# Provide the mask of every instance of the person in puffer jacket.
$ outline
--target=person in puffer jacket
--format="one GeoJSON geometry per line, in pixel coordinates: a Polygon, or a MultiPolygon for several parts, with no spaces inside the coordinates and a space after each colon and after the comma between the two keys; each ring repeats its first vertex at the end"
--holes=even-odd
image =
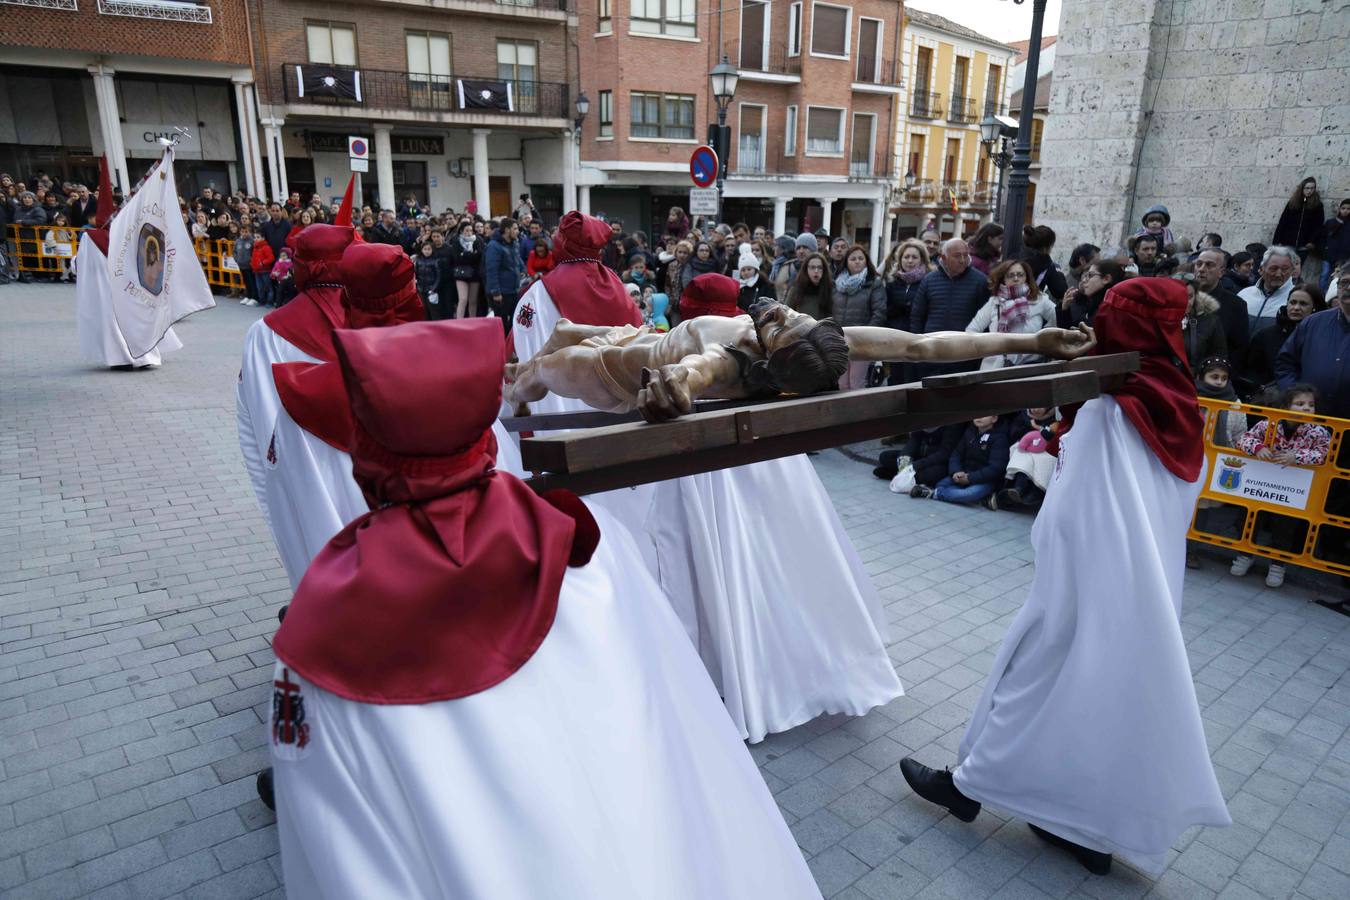
{"type": "MultiPolygon", "coordinates": [[[[885,284],[871,261],[865,248],[856,244],[847,251],[844,268],[834,279],[831,318],[841,326],[857,326],[862,325],[881,326],[885,324],[887,310],[885,284]]],[[[863,361],[850,363],[839,383],[841,390],[866,388],[866,375],[870,363],[863,361]]]]}

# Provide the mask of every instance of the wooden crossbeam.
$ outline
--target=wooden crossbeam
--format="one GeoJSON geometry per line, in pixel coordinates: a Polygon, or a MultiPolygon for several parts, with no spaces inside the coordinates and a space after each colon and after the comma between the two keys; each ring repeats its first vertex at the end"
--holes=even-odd
{"type": "Polygon", "coordinates": [[[1082,402],[1100,394],[1100,378],[1123,378],[1138,365],[1137,355],[1123,354],[1122,358],[1100,357],[1068,364],[1051,362],[1048,373],[1038,366],[937,377],[922,383],[782,400],[699,413],[661,424],[627,423],[523,439],[521,444],[524,466],[537,474],[529,482],[537,491],[560,487],[586,494],[761,461],[919,429],[965,421],[978,416],[1082,402]],[[1038,373],[1020,378],[1026,369],[1038,373]]]}

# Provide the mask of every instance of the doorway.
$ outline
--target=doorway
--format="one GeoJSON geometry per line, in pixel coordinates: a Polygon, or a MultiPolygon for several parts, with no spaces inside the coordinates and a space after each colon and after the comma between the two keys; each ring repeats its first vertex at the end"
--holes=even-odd
{"type": "Polygon", "coordinates": [[[394,191],[393,206],[400,206],[407,195],[412,194],[419,205],[430,203],[427,180],[427,163],[423,161],[392,160],[394,191]]]}
{"type": "Polygon", "coordinates": [[[509,215],[513,209],[512,189],[510,176],[489,176],[489,199],[491,208],[486,217],[509,215]]]}

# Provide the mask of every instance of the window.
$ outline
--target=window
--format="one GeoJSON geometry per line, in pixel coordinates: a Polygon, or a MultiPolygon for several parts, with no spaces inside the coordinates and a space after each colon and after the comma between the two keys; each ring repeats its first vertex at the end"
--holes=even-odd
{"type": "Polygon", "coordinates": [[[808,155],[843,155],[843,135],[844,113],[842,109],[819,107],[807,107],[807,134],[806,151],[808,155]]]}
{"type": "Polygon", "coordinates": [[[876,117],[871,114],[854,113],[853,120],[849,175],[857,177],[873,176],[874,140],[876,117]]]}
{"type": "Polygon", "coordinates": [[[1031,148],[1031,154],[1033,161],[1038,161],[1040,157],[1044,126],[1044,120],[1040,119],[1033,119],[1032,125],[1031,148]]]}
{"type": "Polygon", "coordinates": [[[355,26],[347,24],[326,22],[309,22],[306,26],[309,62],[345,66],[357,66],[357,59],[355,45],[355,26]]]}
{"type": "Polygon", "coordinates": [[[450,38],[445,34],[412,31],[405,33],[407,58],[409,97],[414,106],[450,107],[451,64],[450,59],[450,38]]]}
{"type": "Polygon", "coordinates": [[[953,96],[965,98],[968,94],[969,59],[958,56],[955,60],[954,74],[952,88],[953,96]]]}
{"type": "Polygon", "coordinates": [[[1001,109],[1002,67],[991,64],[988,69],[985,97],[985,115],[996,115],[1000,113],[1001,109]]]}
{"type": "Polygon", "coordinates": [[[859,32],[858,51],[855,80],[861,83],[879,83],[881,67],[881,41],[883,24],[880,20],[868,18],[859,18],[859,32]]]}
{"type": "Polygon", "coordinates": [[[692,140],[694,136],[694,118],[695,100],[693,95],[632,92],[631,100],[630,138],[663,138],[677,140],[692,140]]]}
{"type": "Polygon", "coordinates": [[[933,60],[933,50],[928,47],[918,47],[916,51],[915,83],[915,92],[926,93],[930,90],[929,86],[933,60]]]}
{"type": "Polygon", "coordinates": [[[612,91],[606,90],[598,92],[598,137],[613,137],[613,104],[612,91]]]}
{"type": "Polygon", "coordinates": [[[788,56],[799,56],[801,52],[802,26],[802,2],[794,2],[789,6],[788,27],[788,43],[787,52],[788,56]]]}
{"type": "Polygon", "coordinates": [[[696,37],[696,0],[632,0],[630,19],[630,32],[642,34],[658,34],[683,37],[696,37]]]}
{"type": "Polygon", "coordinates": [[[924,175],[926,140],[926,136],[921,134],[915,134],[911,136],[908,168],[908,172],[913,172],[917,178],[922,179],[924,175]]]}
{"type": "Polygon", "coordinates": [[[794,105],[786,106],[784,154],[788,156],[795,156],[797,148],[798,106],[794,105]]]}
{"type": "Polygon", "coordinates": [[[742,173],[763,173],[765,159],[764,122],[767,108],[761,105],[742,103],[740,107],[740,131],[737,150],[737,170],[742,173]]]}
{"type": "Polygon", "coordinates": [[[612,32],[612,0],[599,0],[598,7],[598,33],[607,34],[612,32]]]}
{"type": "Polygon", "coordinates": [[[763,71],[767,69],[768,47],[769,3],[755,0],[747,0],[741,6],[740,39],[740,68],[755,71],[763,71]]]}
{"type": "Polygon", "coordinates": [[[817,2],[813,4],[813,18],[811,40],[811,54],[843,58],[848,58],[850,26],[850,8],[828,5],[817,2]]]}
{"type": "Polygon", "coordinates": [[[512,87],[516,103],[516,111],[528,114],[537,111],[537,44],[527,41],[497,40],[498,79],[515,82],[512,87]]]}
{"type": "Polygon", "coordinates": [[[946,147],[946,158],[944,168],[944,184],[956,184],[961,145],[960,139],[948,139],[946,147]]]}

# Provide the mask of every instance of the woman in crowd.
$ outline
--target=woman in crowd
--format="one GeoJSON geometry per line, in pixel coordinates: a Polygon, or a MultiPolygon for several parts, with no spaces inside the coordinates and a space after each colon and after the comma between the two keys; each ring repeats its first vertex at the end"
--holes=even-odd
{"type": "Polygon", "coordinates": [[[691,227],[689,217],[682,208],[675,206],[670,209],[665,224],[663,234],[682,240],[687,236],[691,227]]]}
{"type": "MultiPolygon", "coordinates": [[[[884,325],[887,312],[886,290],[882,279],[876,270],[865,248],[855,243],[844,255],[844,268],[835,276],[830,317],[841,326],[869,325],[876,326],[884,325]]],[[[870,363],[863,361],[851,362],[840,380],[840,390],[866,388],[866,376],[870,363]]]]}
{"type": "Polygon", "coordinates": [[[208,221],[206,213],[200,211],[195,213],[191,225],[191,236],[194,241],[200,239],[207,239],[209,236],[210,225],[208,221]]]}
{"type": "Polygon", "coordinates": [[[1060,327],[1071,328],[1081,324],[1091,325],[1096,312],[1109,289],[1130,276],[1122,263],[1116,259],[1100,256],[1086,268],[1077,286],[1068,290],[1059,305],[1058,318],[1060,327]]]}
{"type": "Polygon", "coordinates": [[[423,304],[426,319],[433,320],[449,318],[446,312],[447,301],[443,303],[438,291],[443,275],[442,260],[434,256],[434,248],[430,241],[422,243],[413,261],[416,290],[423,304]]]}
{"type": "Polygon", "coordinates": [[[1253,383],[1265,387],[1275,382],[1274,362],[1280,350],[1299,322],[1311,314],[1328,308],[1323,293],[1315,284],[1299,283],[1291,291],[1284,307],[1279,310],[1274,323],[1259,331],[1252,337],[1242,371],[1245,377],[1253,383]]]}
{"type": "Polygon", "coordinates": [[[1316,178],[1306,177],[1300,182],[1282,211],[1271,244],[1296,248],[1304,263],[1302,281],[1315,281],[1320,278],[1321,260],[1320,256],[1324,235],[1325,211],[1323,202],[1318,191],[1316,178]]]}
{"type": "Polygon", "coordinates": [[[971,258],[971,266],[988,276],[999,263],[1002,255],[1002,249],[1005,231],[1002,225],[990,221],[981,226],[968,241],[971,258]]]}
{"type": "Polygon", "coordinates": [[[1216,299],[1196,287],[1193,274],[1174,276],[1186,285],[1189,300],[1182,326],[1182,336],[1188,359],[1190,370],[1196,372],[1201,361],[1214,357],[1227,358],[1227,344],[1222,322],[1218,314],[1220,306],[1216,299]]]}
{"type": "Polygon", "coordinates": [[[451,249],[452,274],[456,283],[457,299],[455,318],[478,315],[479,295],[481,287],[484,244],[476,233],[478,223],[462,220],[459,226],[458,235],[451,249]]]}
{"type": "Polygon", "coordinates": [[[531,280],[537,280],[554,268],[556,263],[549,239],[541,235],[536,241],[526,260],[526,268],[531,280]]]}
{"type": "Polygon", "coordinates": [[[833,295],[833,284],[828,274],[830,270],[829,260],[823,253],[815,252],[806,257],[800,268],[796,279],[789,289],[786,298],[786,304],[791,308],[819,320],[831,315],[833,295]]]}
{"type": "Polygon", "coordinates": [[[666,291],[676,303],[685,289],[697,276],[720,271],[720,267],[712,246],[708,241],[700,240],[693,248],[693,253],[681,268],[678,281],[679,294],[666,291]]]}
{"type": "MultiPolygon", "coordinates": [[[[911,329],[910,314],[913,300],[918,292],[920,282],[928,273],[928,257],[926,249],[920,241],[912,238],[901,242],[891,249],[883,268],[882,275],[886,298],[886,318],[884,324],[888,327],[906,331],[911,329]]],[[[913,367],[910,363],[891,362],[888,383],[892,385],[908,383],[913,380],[913,367]]]]}
{"type": "Polygon", "coordinates": [[[233,222],[232,218],[228,212],[221,212],[216,216],[215,221],[209,224],[207,230],[207,238],[212,241],[225,240],[229,239],[229,227],[233,222]]]}
{"type": "Polygon", "coordinates": [[[681,239],[676,241],[671,252],[671,259],[662,261],[663,267],[659,281],[662,290],[669,298],[678,298],[683,285],[681,279],[683,269],[694,253],[694,244],[687,240],[681,239]]]}
{"type": "Polygon", "coordinates": [[[1038,226],[1024,226],[1023,231],[1023,240],[1024,250],[1022,258],[1031,264],[1034,275],[1032,281],[1045,293],[1058,302],[1063,298],[1067,290],[1067,284],[1064,274],[1050,256],[1055,244],[1057,234],[1047,226],[1038,226]]]}
{"type": "MultiPolygon", "coordinates": [[[[1025,334],[1034,333],[1056,325],[1057,311],[1055,303],[1043,295],[1032,278],[1031,264],[1024,260],[1010,260],[997,265],[989,275],[990,298],[977,312],[965,330],[972,333],[1002,333],[1025,334]]],[[[990,369],[1044,361],[1044,357],[1036,354],[1012,354],[985,357],[981,369],[990,369]]]]}

